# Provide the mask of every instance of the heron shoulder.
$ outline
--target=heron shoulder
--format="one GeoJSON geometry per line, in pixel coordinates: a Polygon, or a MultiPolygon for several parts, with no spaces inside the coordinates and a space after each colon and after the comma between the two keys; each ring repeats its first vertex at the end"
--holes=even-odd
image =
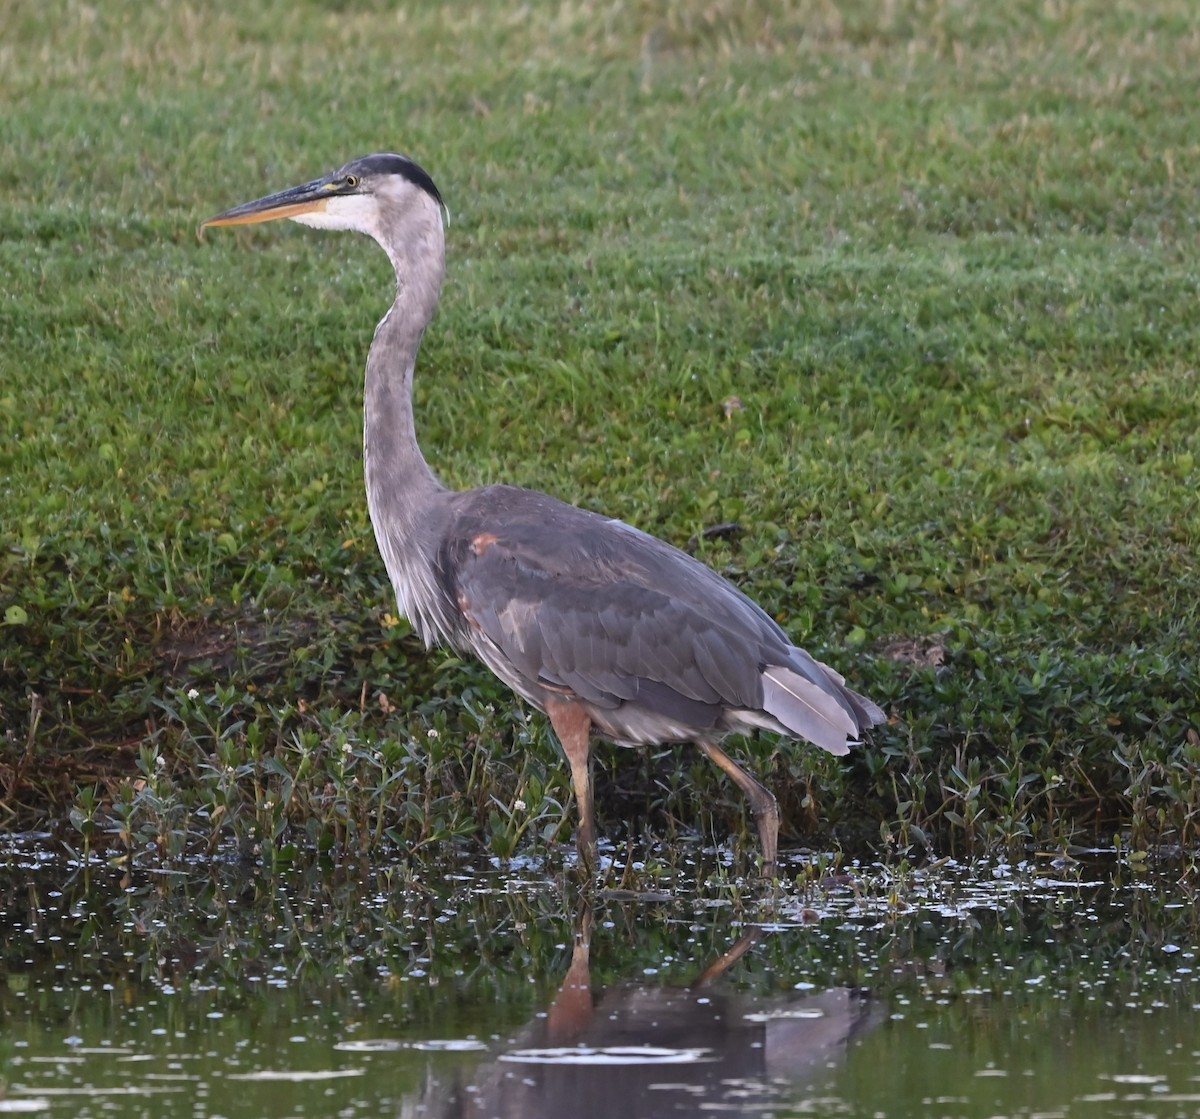
{"type": "Polygon", "coordinates": [[[652,583],[670,568],[694,575],[719,577],[703,564],[670,545],[624,522],[565,502],[538,491],[503,485],[495,485],[454,495],[449,530],[460,548],[501,545],[503,550],[554,575],[592,581],[627,580],[652,583]]]}
{"type": "Polygon", "coordinates": [[[497,581],[507,572],[513,585],[556,587],[559,594],[569,588],[600,610],[615,596],[630,607],[635,600],[646,606],[648,594],[704,617],[714,627],[737,631],[781,652],[792,644],[778,624],[744,593],[705,564],[672,545],[621,521],[566,503],[538,491],[499,485],[453,495],[443,548],[443,565],[452,578],[469,570],[480,575],[483,559],[497,581]]]}

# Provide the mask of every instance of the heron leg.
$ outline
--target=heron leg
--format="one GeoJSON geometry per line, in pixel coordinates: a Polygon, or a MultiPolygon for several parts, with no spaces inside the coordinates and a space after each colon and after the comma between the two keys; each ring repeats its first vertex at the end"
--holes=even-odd
{"type": "Polygon", "coordinates": [[[569,764],[579,813],[577,844],[581,862],[593,868],[596,862],[596,832],[594,820],[590,766],[591,718],[578,703],[571,700],[549,700],[546,704],[546,711],[569,764]]]}
{"type": "Polygon", "coordinates": [[[592,919],[590,905],[585,902],[578,917],[570,967],[557,996],[548,1011],[545,1020],[547,1043],[556,1047],[575,1045],[595,1014],[590,979],[590,942],[592,919]]]}
{"type": "Polygon", "coordinates": [[[703,988],[722,976],[756,944],[761,940],[763,933],[762,926],[751,926],[750,931],[744,935],[729,949],[703,971],[699,977],[691,983],[689,989],[696,990],[703,988]]]}
{"type": "Polygon", "coordinates": [[[780,822],[777,800],[770,791],[743,769],[715,744],[701,740],[697,744],[704,754],[726,773],[748,798],[759,832],[764,861],[764,873],[773,875],[776,871],[778,833],[780,822]]]}

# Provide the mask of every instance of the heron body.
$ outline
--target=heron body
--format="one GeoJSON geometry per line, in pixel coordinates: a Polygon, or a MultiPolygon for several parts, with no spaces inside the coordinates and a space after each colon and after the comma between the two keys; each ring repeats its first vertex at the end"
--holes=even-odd
{"type": "Polygon", "coordinates": [[[475,655],[518,694],[548,715],[570,765],[580,820],[578,843],[583,861],[594,863],[596,841],[590,779],[590,744],[596,736],[624,746],[692,741],[739,785],[751,800],[767,867],[776,863],[779,816],[774,796],[723,752],[718,743],[728,733],[763,729],[807,741],[838,755],[885,715],[874,703],[846,687],[841,676],[796,646],[770,617],[738,589],[691,556],[635,528],[534,491],[499,485],[457,493],[444,487],[429,468],[417,441],[412,408],[412,380],[421,339],[437,308],[444,271],[444,206],[430,175],[404,155],[378,154],[353,161],[327,177],[227,210],[204,225],[233,225],[287,218],[318,228],[352,230],[372,236],[388,254],[397,275],[396,300],[379,324],[368,356],[364,400],[364,462],[368,502],[375,535],[402,612],[429,646],[440,643],[475,655]]]}

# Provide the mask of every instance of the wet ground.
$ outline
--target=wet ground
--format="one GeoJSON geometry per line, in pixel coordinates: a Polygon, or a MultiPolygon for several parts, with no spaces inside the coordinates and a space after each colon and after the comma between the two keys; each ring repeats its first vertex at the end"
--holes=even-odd
{"type": "Polygon", "coordinates": [[[719,853],[688,853],[669,867],[649,861],[625,868],[630,889],[600,893],[585,907],[572,874],[560,865],[390,861],[275,871],[230,859],[174,869],[82,865],[45,837],[19,837],[0,853],[3,971],[0,987],[0,1112],[72,1116],[509,1116],[577,1119],[695,1114],[885,1116],[1194,1116],[1200,1112],[1200,935],[1193,865],[1181,859],[1127,863],[1113,856],[890,868],[797,857],[777,888],[739,877],[719,853]]]}

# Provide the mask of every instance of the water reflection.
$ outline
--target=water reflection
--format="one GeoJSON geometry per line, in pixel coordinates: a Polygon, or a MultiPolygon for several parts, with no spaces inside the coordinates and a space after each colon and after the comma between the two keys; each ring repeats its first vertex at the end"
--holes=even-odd
{"type": "Polygon", "coordinates": [[[615,1116],[644,1119],[703,1108],[733,1115],[761,1115],[765,1106],[812,1083],[842,1061],[852,1039],[883,1017],[854,992],[841,987],[814,994],[790,993],[770,998],[755,998],[725,987],[720,980],[763,936],[755,927],[683,988],[626,980],[600,992],[593,988],[590,966],[592,914],[583,911],[567,974],[551,1005],[508,1042],[497,1058],[448,1078],[432,1078],[421,1095],[421,1113],[431,1116],[462,1116],[598,1119],[615,1116]]]}
{"type": "Polygon", "coordinates": [[[759,886],[698,855],[684,877],[655,883],[656,893],[599,897],[595,911],[576,915],[577,889],[538,867],[396,861],[341,868],[315,863],[282,872],[229,861],[175,868],[83,866],[53,847],[15,844],[0,852],[0,1111],[85,1117],[128,1113],[159,1117],[366,1116],[646,1116],[680,1110],[907,1117],[1033,1114],[1192,1117],[1199,1108],[1200,921],[1187,865],[1155,872],[1118,863],[940,864],[919,870],[858,867],[843,879],[759,886]]]}

